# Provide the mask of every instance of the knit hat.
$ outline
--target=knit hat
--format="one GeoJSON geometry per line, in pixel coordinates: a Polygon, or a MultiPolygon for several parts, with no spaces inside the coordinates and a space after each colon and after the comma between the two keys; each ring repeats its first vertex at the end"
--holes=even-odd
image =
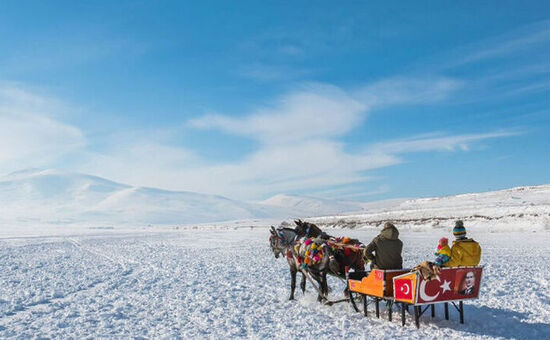
{"type": "Polygon", "coordinates": [[[444,247],[448,245],[448,239],[444,237],[440,239],[438,244],[437,249],[440,250],[444,247]]]}
{"type": "Polygon", "coordinates": [[[466,234],[466,230],[463,224],[463,221],[459,220],[457,220],[455,224],[455,226],[453,230],[453,235],[458,239],[465,238],[466,234]]]}

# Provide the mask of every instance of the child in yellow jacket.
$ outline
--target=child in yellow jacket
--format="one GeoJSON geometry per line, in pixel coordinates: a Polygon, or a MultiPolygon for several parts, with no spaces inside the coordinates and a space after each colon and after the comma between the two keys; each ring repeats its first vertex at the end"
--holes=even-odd
{"type": "Polygon", "coordinates": [[[437,250],[437,251],[433,254],[437,256],[435,262],[439,267],[441,267],[450,260],[451,254],[451,250],[449,246],[448,245],[448,239],[446,238],[441,238],[438,243],[437,250]]]}

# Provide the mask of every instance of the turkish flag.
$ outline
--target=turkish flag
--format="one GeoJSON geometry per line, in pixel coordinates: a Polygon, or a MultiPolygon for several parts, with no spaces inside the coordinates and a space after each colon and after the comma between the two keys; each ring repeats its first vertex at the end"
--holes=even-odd
{"type": "Polygon", "coordinates": [[[394,291],[395,299],[400,300],[412,300],[413,296],[413,282],[411,279],[407,278],[402,278],[404,279],[395,279],[394,282],[394,291]]]}

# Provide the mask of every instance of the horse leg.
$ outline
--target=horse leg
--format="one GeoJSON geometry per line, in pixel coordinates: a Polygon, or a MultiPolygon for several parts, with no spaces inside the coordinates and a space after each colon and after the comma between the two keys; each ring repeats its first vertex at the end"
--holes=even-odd
{"type": "Polygon", "coordinates": [[[326,271],[321,274],[322,282],[322,292],[325,299],[328,295],[328,286],[327,275],[326,271]]]}
{"type": "Polygon", "coordinates": [[[291,277],[291,291],[289,300],[294,300],[294,295],[296,284],[296,276],[297,272],[296,269],[292,268],[290,269],[291,277]]]}
{"type": "Polygon", "coordinates": [[[318,302],[322,302],[324,295],[323,297],[324,291],[323,278],[322,274],[318,273],[314,274],[316,275],[312,275],[314,279],[317,282],[318,286],[318,296],[317,300],[318,302]]]}
{"type": "Polygon", "coordinates": [[[305,293],[306,287],[306,277],[302,272],[302,277],[300,285],[300,287],[303,293],[305,293]]]}

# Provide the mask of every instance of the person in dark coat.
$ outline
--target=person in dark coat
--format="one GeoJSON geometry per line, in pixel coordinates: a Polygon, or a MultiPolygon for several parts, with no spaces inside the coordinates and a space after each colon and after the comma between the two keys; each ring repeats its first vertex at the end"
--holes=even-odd
{"type": "Polygon", "coordinates": [[[378,236],[377,236],[366,246],[366,258],[371,261],[371,267],[379,269],[402,269],[402,258],[401,254],[403,245],[401,240],[398,239],[399,232],[395,226],[391,223],[387,222],[378,236]]]}

